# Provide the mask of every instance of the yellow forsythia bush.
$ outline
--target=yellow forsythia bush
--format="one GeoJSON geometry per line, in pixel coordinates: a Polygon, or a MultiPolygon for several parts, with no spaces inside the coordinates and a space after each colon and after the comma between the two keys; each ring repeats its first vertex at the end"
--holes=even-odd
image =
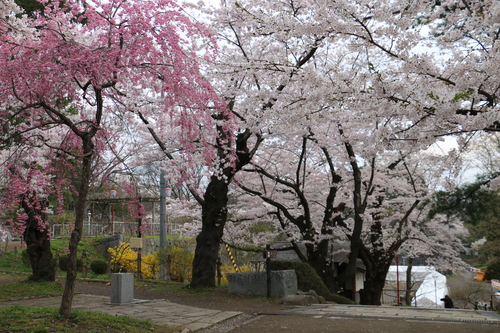
{"type": "MultiPolygon", "coordinates": [[[[228,283],[227,276],[226,278],[226,273],[236,273],[236,272],[233,266],[229,265],[222,265],[221,268],[222,275],[221,282],[222,285],[227,285],[228,283]]],[[[245,266],[239,266],[239,271],[243,273],[244,272],[250,272],[251,270],[249,267],[245,266]]]]}
{"type": "Polygon", "coordinates": [[[141,270],[142,278],[145,279],[157,279],[159,276],[160,266],[160,262],[158,253],[146,253],[148,254],[142,256],[141,270]]]}
{"type": "Polygon", "coordinates": [[[170,273],[171,277],[180,281],[190,280],[192,276],[192,264],[194,257],[193,252],[185,248],[176,245],[171,249],[169,249],[168,253],[171,259],[170,268],[170,273]]]}
{"type": "MultiPolygon", "coordinates": [[[[121,243],[119,246],[109,249],[111,260],[111,270],[114,272],[131,272],[136,273],[138,269],[137,266],[138,253],[130,248],[130,243],[121,243]]],[[[141,275],[143,279],[154,279],[158,278],[159,267],[160,265],[159,257],[157,253],[146,253],[148,254],[143,254],[141,262],[141,275]]]]}
{"type": "MultiPolygon", "coordinates": [[[[174,279],[180,281],[190,280],[192,275],[192,263],[194,256],[193,252],[183,247],[175,246],[167,251],[170,258],[170,276],[174,279]]],[[[111,270],[114,272],[137,272],[137,252],[136,252],[130,248],[130,243],[125,242],[116,247],[109,249],[111,257],[111,270]]],[[[143,279],[155,279],[159,278],[160,264],[160,256],[158,252],[142,254],[141,269],[141,274],[143,279]]]]}

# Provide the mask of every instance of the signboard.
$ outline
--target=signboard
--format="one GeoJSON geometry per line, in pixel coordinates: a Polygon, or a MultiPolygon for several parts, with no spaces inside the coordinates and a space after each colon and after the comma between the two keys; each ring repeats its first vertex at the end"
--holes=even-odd
{"type": "Polygon", "coordinates": [[[277,254],[277,250],[266,250],[265,252],[264,250],[263,257],[266,259],[271,259],[276,258],[277,254]]]}
{"type": "Polygon", "coordinates": [[[133,238],[130,238],[130,247],[133,249],[142,249],[142,238],[135,237],[131,237],[133,238]]]}

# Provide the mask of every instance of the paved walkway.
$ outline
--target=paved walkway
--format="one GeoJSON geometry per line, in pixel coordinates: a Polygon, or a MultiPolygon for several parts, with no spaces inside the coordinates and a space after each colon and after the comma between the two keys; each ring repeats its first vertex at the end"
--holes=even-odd
{"type": "MultiPolygon", "coordinates": [[[[84,294],[75,294],[72,308],[107,313],[113,315],[122,315],[140,319],[148,319],[155,323],[164,324],[194,331],[201,330],[235,317],[243,313],[234,311],[223,311],[197,308],[169,302],[163,300],[137,301],[131,304],[118,305],[110,304],[110,297],[84,294]]],[[[271,314],[283,316],[300,316],[312,318],[346,319],[353,318],[376,319],[384,319],[408,321],[445,322],[468,323],[497,325],[500,333],[500,316],[493,312],[456,309],[433,309],[387,306],[370,306],[329,304],[319,305],[295,308],[277,312],[271,314]]],[[[22,305],[60,307],[61,297],[50,297],[52,298],[29,299],[0,302],[0,306],[22,305]]]]}
{"type": "Polygon", "coordinates": [[[438,308],[434,309],[426,308],[407,307],[385,306],[372,306],[352,305],[328,304],[326,305],[314,305],[307,307],[297,308],[279,312],[279,314],[302,315],[321,317],[380,319],[392,319],[407,320],[430,321],[455,322],[490,324],[498,324],[500,333],[500,316],[494,312],[459,309],[450,309],[438,308]]]}
{"type": "MultiPolygon", "coordinates": [[[[218,323],[242,314],[241,312],[231,312],[225,311],[204,309],[187,306],[160,300],[144,301],[136,300],[135,303],[118,305],[110,304],[110,297],[84,294],[75,294],[71,309],[92,311],[116,315],[121,315],[139,319],[150,320],[155,323],[178,327],[195,331],[210,327],[218,323]]],[[[51,297],[49,298],[29,299],[4,302],[0,302],[0,307],[16,305],[21,305],[42,307],[59,307],[61,302],[61,297],[51,297]]]]}

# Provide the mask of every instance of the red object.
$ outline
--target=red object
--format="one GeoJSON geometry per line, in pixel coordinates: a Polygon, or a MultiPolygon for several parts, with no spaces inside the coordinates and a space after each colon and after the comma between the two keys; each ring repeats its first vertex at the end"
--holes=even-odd
{"type": "Polygon", "coordinates": [[[396,264],[397,270],[396,268],[397,282],[397,305],[400,306],[401,306],[400,297],[400,289],[399,272],[399,258],[397,254],[396,257],[396,264]]]}

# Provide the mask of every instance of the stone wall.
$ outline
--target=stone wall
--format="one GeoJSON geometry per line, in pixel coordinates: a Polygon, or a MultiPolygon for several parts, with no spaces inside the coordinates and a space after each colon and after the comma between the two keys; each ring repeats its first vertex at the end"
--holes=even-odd
{"type": "MultiPolygon", "coordinates": [[[[265,296],[267,295],[267,276],[266,272],[249,272],[245,273],[230,273],[226,274],[228,281],[228,293],[235,293],[244,295],[265,296]]],[[[282,297],[286,295],[292,295],[296,294],[298,289],[297,284],[297,279],[295,270],[281,270],[277,271],[271,271],[271,296],[276,297],[282,297]]]]}
{"type": "Polygon", "coordinates": [[[98,247],[104,257],[105,255],[106,259],[109,255],[108,248],[113,248],[120,245],[120,243],[124,241],[124,237],[120,234],[115,234],[115,235],[102,239],[101,243],[98,247]]]}

